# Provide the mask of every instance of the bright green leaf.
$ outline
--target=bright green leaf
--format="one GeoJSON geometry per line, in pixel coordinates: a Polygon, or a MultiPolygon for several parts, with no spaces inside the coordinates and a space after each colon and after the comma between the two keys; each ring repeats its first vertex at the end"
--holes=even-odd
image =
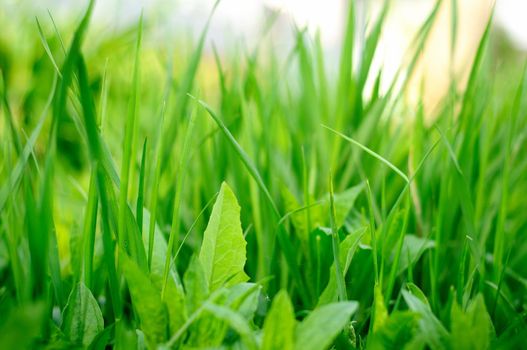
{"type": "Polygon", "coordinates": [[[290,350],[294,349],[294,338],[295,324],[296,322],[294,314],[294,310],[289,297],[286,291],[282,289],[275,297],[265,320],[263,330],[263,337],[262,350],[273,350],[275,349],[290,350]]]}
{"type": "Polygon", "coordinates": [[[409,234],[405,235],[402,248],[401,257],[398,268],[400,274],[401,273],[408,268],[411,264],[415,264],[420,257],[426,250],[431,249],[435,247],[435,242],[424,238],[409,234]]]}
{"type": "Polygon", "coordinates": [[[421,295],[417,296],[405,290],[402,291],[403,296],[410,310],[414,311],[420,315],[419,326],[421,333],[420,335],[427,344],[433,349],[446,349],[449,336],[447,331],[438,319],[434,315],[428,303],[423,302],[422,298],[425,295],[418,289],[414,289],[419,291],[421,295]]]}
{"type": "Polygon", "coordinates": [[[67,304],[64,311],[64,318],[62,326],[64,333],[72,343],[87,347],[104,327],[103,317],[100,308],[90,290],[80,281],[73,289],[70,294],[67,304]]]}
{"type": "MultiPolygon", "coordinates": [[[[343,226],[346,218],[353,207],[356,199],[362,191],[364,186],[363,184],[359,184],[344,191],[340,193],[336,193],[334,196],[335,214],[335,223],[337,227],[343,226]]],[[[329,203],[325,203],[322,210],[325,213],[329,212],[329,203]]]]}
{"type": "Polygon", "coordinates": [[[165,306],[161,299],[160,291],[156,288],[148,277],[140,269],[137,264],[128,258],[125,254],[121,254],[121,258],[123,270],[129,288],[133,306],[137,313],[141,323],[141,327],[146,337],[148,345],[152,347],[165,341],[167,336],[167,328],[168,324],[167,313],[165,306]]]}
{"type": "Polygon", "coordinates": [[[492,321],[487,311],[483,296],[479,293],[470,303],[465,312],[455,301],[452,305],[451,314],[451,343],[452,349],[488,349],[492,340],[495,336],[492,321]]]}
{"type": "MultiPolygon", "coordinates": [[[[365,232],[363,228],[350,233],[340,244],[339,255],[340,262],[343,267],[343,274],[346,275],[356,250],[365,232]]],[[[318,305],[326,304],[337,301],[337,290],[336,273],[334,265],[332,265],[330,271],[330,277],[327,285],[319,299],[318,305]]]]}
{"type": "Polygon", "coordinates": [[[307,316],[296,328],[295,341],[295,350],[316,350],[325,349],[332,344],[333,341],[349,322],[351,317],[356,311],[358,307],[358,302],[339,302],[325,305],[316,309],[307,316]]]}
{"type": "Polygon", "coordinates": [[[418,326],[419,314],[411,311],[394,311],[385,321],[368,339],[368,343],[367,348],[376,350],[393,349],[403,349],[413,339],[415,330],[418,326]]]}
{"type": "Polygon", "coordinates": [[[223,183],[213,208],[211,216],[205,232],[199,256],[199,259],[203,267],[211,292],[224,285],[231,285],[249,280],[243,269],[246,261],[246,242],[243,236],[240,219],[240,208],[234,194],[227,184],[223,183]]]}

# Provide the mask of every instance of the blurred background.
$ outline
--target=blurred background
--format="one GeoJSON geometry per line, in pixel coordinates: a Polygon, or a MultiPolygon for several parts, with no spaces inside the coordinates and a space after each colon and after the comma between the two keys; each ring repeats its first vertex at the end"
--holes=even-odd
{"type": "MultiPolygon", "coordinates": [[[[432,35],[419,63],[418,71],[409,87],[408,99],[415,102],[420,92],[424,91],[423,101],[426,107],[432,109],[443,96],[449,83],[448,69],[452,66],[462,85],[487,22],[494,6],[493,30],[499,38],[496,47],[498,55],[524,57],[527,50],[527,31],[524,20],[527,9],[527,0],[445,0],[442,5],[432,35]],[[457,34],[456,49],[452,64],[449,52],[453,7],[456,2],[457,34]]],[[[267,34],[276,54],[285,58],[294,42],[294,28],[305,28],[314,35],[319,32],[330,69],[333,65],[331,60],[337,61],[346,15],[346,0],[222,0],[213,18],[206,45],[203,70],[207,68],[207,55],[212,60],[212,46],[216,47],[221,54],[252,50],[262,45],[261,40],[269,22],[273,21],[272,29],[267,34]]],[[[105,0],[97,2],[90,33],[94,46],[110,39],[116,44],[119,37],[135,28],[139,16],[143,11],[146,21],[147,47],[170,48],[180,54],[187,53],[188,45],[182,44],[195,42],[211,11],[215,0],[105,0]]],[[[50,13],[60,31],[72,27],[88,3],[84,0],[2,0],[0,7],[0,21],[2,28],[0,35],[0,64],[12,66],[30,64],[24,61],[34,56],[27,53],[38,51],[36,17],[41,21],[45,35],[53,35],[50,13]]],[[[390,3],[391,7],[373,65],[374,69],[383,68],[383,81],[382,86],[386,87],[393,78],[402,62],[413,37],[434,6],[435,0],[395,0],[390,3]]],[[[356,19],[362,31],[355,34],[359,44],[382,6],[382,0],[356,0],[357,10],[356,19]]],[[[22,70],[19,76],[9,84],[14,93],[23,85],[24,75],[22,70]]],[[[111,51],[119,48],[106,46],[107,51],[102,54],[111,59],[111,51]]]]}
{"type": "MultiPolygon", "coordinates": [[[[320,28],[325,46],[337,46],[340,41],[345,14],[346,0],[328,0],[324,1],[310,0],[222,0],[215,17],[211,37],[218,42],[231,41],[243,37],[249,40],[257,38],[267,11],[279,11],[283,20],[291,25],[308,26],[313,30],[320,28]]],[[[105,28],[108,34],[134,23],[142,11],[152,20],[156,22],[156,27],[168,27],[174,29],[173,34],[187,31],[194,32],[200,29],[215,1],[211,0],[106,0],[97,2],[94,17],[94,22],[105,28]]],[[[527,11],[527,2],[522,0],[457,0],[460,14],[460,23],[468,21],[485,21],[491,9],[495,5],[495,22],[520,49],[527,50],[527,32],[524,21],[524,15],[527,11]]],[[[60,21],[71,21],[73,13],[80,13],[87,2],[83,0],[3,0],[0,9],[3,21],[10,20],[19,20],[23,17],[45,16],[48,10],[60,21]]],[[[397,43],[404,43],[415,31],[432,8],[436,0],[393,0],[391,6],[390,20],[393,25],[390,36],[393,40],[398,34],[397,43]]],[[[365,12],[367,5],[377,10],[383,1],[379,0],[355,0],[365,12]]],[[[444,1],[445,5],[450,5],[450,1],[444,1]]]]}

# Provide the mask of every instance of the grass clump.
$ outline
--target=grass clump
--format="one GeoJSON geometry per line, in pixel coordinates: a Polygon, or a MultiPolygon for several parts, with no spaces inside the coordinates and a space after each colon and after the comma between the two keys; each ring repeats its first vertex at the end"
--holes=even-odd
{"type": "Polygon", "coordinates": [[[454,82],[441,104],[432,112],[405,104],[406,89],[442,1],[438,2],[416,36],[408,60],[385,91],[380,88],[381,73],[370,70],[389,9],[388,2],[373,23],[359,52],[354,6],[350,3],[336,78],[328,72],[320,39],[298,28],[285,63],[269,49],[221,57],[215,49],[217,81],[201,73],[202,61],[210,18],[198,40],[184,67],[173,68],[174,57],[159,49],[148,48],[148,26],[143,27],[143,16],[132,35],[124,33],[90,46],[86,43],[93,1],[69,39],[41,19],[35,27],[39,69],[31,71],[33,81],[40,81],[22,101],[9,91],[19,72],[6,59],[0,60],[2,115],[0,130],[0,348],[115,348],[382,349],[408,348],[459,349],[518,348],[527,334],[525,298],[527,285],[527,204],[523,195],[527,189],[527,70],[497,70],[491,20],[480,42],[465,89],[459,90],[454,82]],[[394,117],[400,114],[414,117],[402,123],[394,117]],[[108,53],[107,47],[130,49],[108,53]]]}

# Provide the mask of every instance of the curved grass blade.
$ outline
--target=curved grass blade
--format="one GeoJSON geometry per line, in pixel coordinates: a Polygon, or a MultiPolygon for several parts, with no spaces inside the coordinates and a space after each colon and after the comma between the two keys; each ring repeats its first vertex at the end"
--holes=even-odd
{"type": "Polygon", "coordinates": [[[409,179],[405,174],[389,161],[370,149],[359,142],[337,131],[326,125],[321,126],[325,128],[356,146],[360,148],[364,151],[380,161],[393,170],[402,178],[404,179],[406,183],[409,183],[409,179]]]}
{"type": "Polygon", "coordinates": [[[127,117],[125,123],[125,134],[123,144],[123,157],[120,176],[121,182],[119,190],[119,204],[118,229],[119,245],[125,252],[129,252],[128,241],[131,239],[128,234],[126,227],[126,212],[128,205],[128,197],[129,183],[134,145],[133,141],[137,122],[139,105],[138,104],[139,85],[140,51],[142,38],[143,24],[143,18],[141,14],[138,29],[132,85],[132,93],[130,97],[127,117]]]}

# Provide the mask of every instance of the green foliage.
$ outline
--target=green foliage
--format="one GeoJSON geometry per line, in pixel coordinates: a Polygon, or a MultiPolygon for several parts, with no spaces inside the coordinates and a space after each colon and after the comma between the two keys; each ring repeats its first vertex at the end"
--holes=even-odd
{"type": "Polygon", "coordinates": [[[286,291],[282,289],[275,297],[264,323],[263,330],[262,350],[269,350],[276,349],[293,350],[294,348],[295,330],[296,323],[293,306],[286,291]]]}
{"type": "Polygon", "coordinates": [[[410,311],[396,311],[390,315],[376,331],[372,334],[371,338],[368,338],[367,349],[402,349],[406,347],[411,348],[411,342],[414,337],[415,332],[418,326],[419,315],[410,311]]]}
{"type": "Polygon", "coordinates": [[[139,317],[142,331],[143,331],[150,347],[153,347],[166,341],[167,336],[168,324],[167,310],[161,298],[160,291],[154,287],[151,281],[140,269],[134,262],[124,255],[121,255],[123,273],[127,282],[132,300],[133,305],[139,317]]]}
{"type": "Polygon", "coordinates": [[[246,242],[244,239],[240,221],[240,208],[232,191],[225,182],[223,183],[215,203],[206,229],[204,233],[203,242],[200,250],[199,257],[210,290],[213,291],[223,286],[227,286],[246,281],[248,277],[243,270],[246,259],[246,242]]]}
{"type": "Polygon", "coordinates": [[[475,298],[471,300],[465,311],[455,302],[453,303],[450,317],[451,321],[451,344],[453,349],[486,349],[490,348],[491,343],[494,339],[494,330],[491,319],[487,311],[483,297],[480,293],[475,298]]]}
{"type": "Polygon", "coordinates": [[[411,286],[409,291],[402,291],[404,299],[408,305],[409,309],[417,313],[420,317],[419,321],[420,339],[433,349],[443,349],[447,348],[449,333],[433,313],[424,294],[415,286],[411,286]]]}
{"type": "MultiPolygon", "coordinates": [[[[274,14],[260,40],[244,48],[214,49],[214,61],[207,49],[207,32],[217,1],[197,41],[159,40],[155,16],[148,12],[128,28],[104,31],[89,23],[96,2],[91,1],[75,29],[40,14],[36,26],[25,19],[23,5],[18,16],[0,7],[3,34],[0,45],[0,346],[5,348],[230,349],[474,349],[522,347],[527,330],[526,309],[527,206],[524,195],[527,191],[527,70],[519,58],[503,56],[490,20],[480,42],[465,86],[451,68],[449,91],[433,110],[408,102],[408,87],[441,8],[449,1],[438,0],[413,40],[407,59],[387,85],[384,69],[374,70],[380,41],[393,2],[385,1],[376,18],[361,19],[356,3],[349,0],[339,58],[327,52],[318,33],[312,38],[308,29],[293,28],[294,47],[278,50],[271,27],[278,14],[274,14]]],[[[459,17],[453,0],[450,54],[453,58],[459,17]]]]}
{"type": "Polygon", "coordinates": [[[64,317],[62,327],[64,333],[72,344],[87,347],[104,328],[102,313],[98,304],[91,292],[81,281],[72,289],[66,306],[64,312],[64,317]]]}
{"type": "MultiPolygon", "coordinates": [[[[340,263],[343,267],[343,274],[346,274],[350,266],[351,262],[365,231],[364,229],[360,229],[353,232],[349,235],[340,243],[339,254],[340,263]]],[[[335,266],[331,266],[328,284],[320,296],[319,301],[319,305],[337,301],[337,279],[335,266]]]]}
{"type": "Polygon", "coordinates": [[[349,324],[351,316],[356,312],[358,305],[356,302],[339,302],[325,305],[318,308],[313,311],[301,322],[297,326],[295,334],[295,349],[304,349],[308,350],[325,349],[332,343],[337,335],[349,324]]]}
{"type": "Polygon", "coordinates": [[[4,307],[2,311],[3,316],[0,326],[0,347],[8,349],[13,348],[28,349],[32,347],[37,339],[41,338],[43,334],[43,328],[45,317],[45,306],[42,302],[37,304],[30,304],[18,307],[13,307],[8,310],[4,307]]]}

